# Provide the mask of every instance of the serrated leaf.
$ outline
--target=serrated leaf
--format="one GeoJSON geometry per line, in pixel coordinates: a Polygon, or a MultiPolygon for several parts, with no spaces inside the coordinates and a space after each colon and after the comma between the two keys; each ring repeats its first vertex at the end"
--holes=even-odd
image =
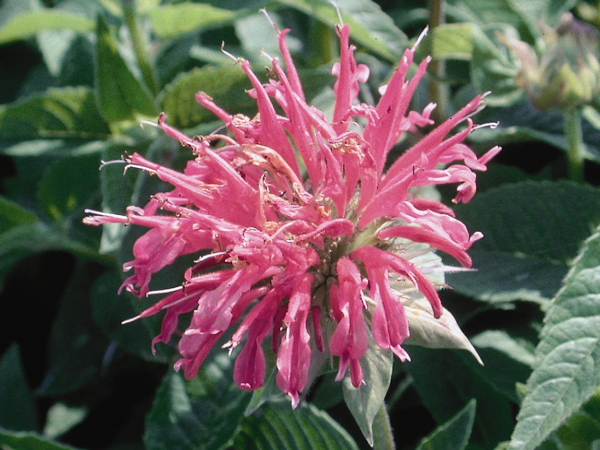
{"type": "Polygon", "coordinates": [[[3,449],[12,450],[76,450],[75,448],[67,445],[61,444],[45,438],[34,433],[26,432],[13,432],[0,428],[0,445],[3,449]]]}
{"type": "Polygon", "coordinates": [[[258,412],[244,420],[241,429],[235,440],[234,448],[243,448],[249,450],[312,449],[327,450],[358,450],[357,446],[348,433],[325,412],[309,404],[304,404],[296,410],[292,410],[288,401],[265,404],[258,412]]]}
{"type": "Polygon", "coordinates": [[[473,45],[470,65],[471,79],[478,92],[492,92],[485,100],[489,105],[505,106],[513,104],[523,96],[523,91],[516,83],[515,78],[520,70],[509,58],[503,45],[497,42],[496,32],[500,31],[507,35],[514,31],[507,24],[499,29],[487,27],[483,29],[473,24],[471,33],[473,45]]]}
{"type": "Polygon", "coordinates": [[[525,450],[534,449],[554,430],[592,396],[600,382],[600,266],[586,267],[597,262],[597,242],[600,238],[600,233],[596,232],[587,242],[578,260],[579,265],[566,280],[566,284],[557,295],[549,309],[541,335],[541,340],[536,350],[536,365],[528,383],[528,389],[517,419],[517,425],[512,436],[510,448],[514,450],[525,450]],[[594,253],[593,257],[584,255],[589,252],[594,253]]]}
{"type": "Polygon", "coordinates": [[[227,448],[240,427],[250,394],[239,389],[232,381],[233,367],[233,359],[221,352],[211,360],[204,363],[197,377],[187,383],[180,375],[171,371],[166,375],[157,393],[151,412],[147,415],[144,442],[147,450],[159,450],[175,448],[183,450],[209,450],[227,448]]]}
{"type": "Polygon", "coordinates": [[[348,375],[343,379],[343,388],[344,400],[368,443],[373,446],[373,420],[382,406],[390,384],[393,366],[393,355],[391,351],[381,349],[371,341],[367,351],[360,361],[363,373],[363,379],[365,383],[358,388],[354,388],[348,375]]]}
{"type": "Polygon", "coordinates": [[[2,408],[0,408],[0,427],[7,429],[18,431],[27,431],[36,429],[37,425],[35,404],[26,380],[19,354],[18,346],[14,344],[9,347],[0,360],[0,397],[2,400],[2,408]]]}
{"type": "Polygon", "coordinates": [[[421,442],[416,450],[464,450],[468,443],[471,432],[473,426],[476,408],[476,404],[475,400],[470,400],[464,408],[460,411],[450,420],[438,428],[421,442]]]}
{"type": "Polygon", "coordinates": [[[447,9],[448,15],[461,22],[471,22],[477,25],[481,26],[501,24],[508,24],[517,29],[522,36],[526,39],[533,40],[539,33],[536,22],[530,17],[539,17],[540,10],[544,8],[538,0],[522,0],[518,3],[514,0],[453,0],[448,2],[447,9]],[[538,14],[530,16],[524,12],[533,8],[537,9],[538,14]]]}
{"type": "Polygon", "coordinates": [[[246,94],[245,90],[251,87],[246,75],[239,67],[232,66],[228,67],[208,67],[198,68],[179,75],[176,79],[165,88],[162,95],[162,107],[167,115],[167,120],[170,125],[183,128],[189,128],[202,122],[215,119],[214,115],[199,105],[195,98],[195,94],[199,91],[205,92],[213,98],[216,104],[233,114],[242,113],[253,117],[256,112],[256,101],[246,94]]]}
{"type": "Polygon", "coordinates": [[[544,301],[552,297],[560,286],[559,282],[568,270],[567,264],[576,256],[580,245],[600,221],[600,190],[594,187],[566,182],[525,182],[506,185],[487,191],[479,195],[468,204],[457,206],[455,210],[458,218],[465,222],[470,230],[484,233],[484,239],[475,244],[471,253],[477,273],[459,273],[447,275],[447,282],[456,290],[481,300],[492,301],[508,301],[518,299],[544,301]]]}
{"type": "Polygon", "coordinates": [[[95,139],[106,138],[110,132],[106,123],[99,113],[93,93],[89,88],[52,88],[42,94],[8,105],[0,110],[0,140],[20,140],[42,138],[62,138],[95,139]]]}
{"type": "MultiPolygon", "coordinates": [[[[351,26],[351,39],[395,64],[408,44],[408,39],[402,31],[398,29],[390,17],[382,11],[379,5],[370,0],[348,0],[339,3],[343,22],[351,26]]],[[[332,4],[325,1],[315,0],[277,0],[277,3],[296,9],[333,27],[340,22],[336,11],[332,4]]]]}
{"type": "Polygon", "coordinates": [[[148,11],[148,15],[153,29],[159,38],[164,39],[170,39],[192,31],[221,26],[232,22],[238,18],[250,13],[245,10],[235,11],[219,8],[208,4],[192,3],[182,3],[180,4],[159,6],[148,11]]]}
{"type": "Polygon", "coordinates": [[[49,30],[71,30],[80,33],[91,31],[94,27],[94,22],[86,17],[62,11],[48,9],[42,10],[25,12],[14,17],[0,28],[0,44],[31,37],[42,31],[49,30]]]}
{"type": "Polygon", "coordinates": [[[557,430],[553,433],[550,437],[542,446],[542,450],[546,450],[546,443],[550,442],[559,444],[556,446],[561,450],[572,450],[589,449],[593,450],[595,442],[600,443],[600,389],[598,389],[592,398],[582,406],[582,408],[572,416],[557,430]]]}
{"type": "Polygon", "coordinates": [[[113,123],[134,119],[138,114],[149,116],[155,116],[157,111],[150,93],[132,73],[119,52],[117,39],[113,36],[104,20],[99,15],[96,29],[97,35],[96,58],[96,94],[99,107],[103,116],[108,122],[113,123]]]}

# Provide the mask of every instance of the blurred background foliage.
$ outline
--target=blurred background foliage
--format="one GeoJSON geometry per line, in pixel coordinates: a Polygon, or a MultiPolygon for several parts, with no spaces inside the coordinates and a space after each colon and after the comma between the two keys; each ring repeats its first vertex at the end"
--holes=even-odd
{"type": "MultiPolygon", "coordinates": [[[[116,294],[123,277],[121,270],[140,231],[121,227],[88,228],[81,223],[85,207],[121,214],[127,205],[144,203],[150,194],[164,187],[155,179],[109,167],[98,172],[99,163],[134,151],[167,166],[182,167],[189,154],[150,126],[140,127],[140,120],[153,120],[166,111],[169,123],[192,135],[209,133],[221,125],[195,102],[194,93],[203,89],[228,111],[254,115],[254,101],[240,92],[249,87],[244,75],[220,50],[223,41],[228,52],[251,61],[256,69],[266,64],[261,52],[278,55],[275,33],[259,10],[264,7],[279,26],[293,29],[288,40],[311,102],[327,113],[332,111],[333,90],[330,69],[338,54],[334,28],[339,18],[329,2],[318,0],[183,1],[175,0],[2,0],[0,8],[0,448],[7,449],[275,449],[352,449],[369,447],[343,401],[341,386],[328,374],[317,380],[302,408],[293,413],[269,384],[254,397],[233,385],[231,359],[216,351],[194,381],[187,382],[170,368],[176,349],[163,345],[153,357],[149,345],[159,326],[157,317],[121,326],[150,302],[116,294]]],[[[472,132],[469,145],[481,152],[498,143],[505,149],[479,178],[479,194],[471,203],[455,208],[460,220],[487,236],[471,250],[477,272],[452,274],[442,298],[486,362],[482,368],[466,352],[408,347],[412,363],[395,363],[386,400],[398,449],[600,449],[600,238],[595,230],[600,223],[600,133],[597,28],[600,24],[600,3],[592,1],[492,0],[405,1],[338,0],[344,22],[351,25],[357,60],[371,67],[370,81],[361,88],[361,101],[373,103],[402,53],[429,24],[430,32],[418,48],[420,59],[432,54],[434,60],[413,101],[416,111],[435,100],[437,120],[443,120],[475,93],[490,91],[487,108],[475,117],[476,123],[501,123],[472,132]],[[563,24],[568,11],[585,25],[586,40],[563,24]]],[[[183,266],[179,263],[162,271],[153,282],[155,289],[177,285],[183,266]]],[[[398,155],[414,141],[408,137],[396,145],[398,155]]]]}

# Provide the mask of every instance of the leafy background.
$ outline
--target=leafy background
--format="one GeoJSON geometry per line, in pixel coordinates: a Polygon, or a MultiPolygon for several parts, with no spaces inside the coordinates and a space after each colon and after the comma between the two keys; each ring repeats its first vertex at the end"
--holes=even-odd
{"type": "MultiPolygon", "coordinates": [[[[333,27],[338,19],[330,3],[318,0],[233,1],[123,0],[5,0],[0,3],[0,415],[0,448],[54,450],[77,448],[118,450],[157,449],[366,449],[373,407],[366,398],[353,415],[344,404],[344,390],[329,373],[317,380],[301,409],[292,412],[270,381],[254,396],[233,386],[231,358],[215,351],[194,381],[187,382],[170,368],[175,350],[163,345],[153,357],[149,345],[159,323],[151,318],[124,326],[120,322],[140,312],[140,301],[116,294],[136,231],[119,227],[92,228],[81,225],[85,207],[118,213],[161,187],[154,179],[107,168],[98,173],[99,162],[137,151],[159,162],[180,168],[187,155],[152,127],[139,128],[140,119],[153,120],[164,110],[172,124],[194,135],[209,132],[219,125],[194,102],[194,94],[202,88],[227,110],[253,114],[252,100],[238,94],[248,86],[241,71],[219,51],[224,40],[228,51],[261,67],[260,51],[277,54],[275,34],[258,10],[265,6],[278,25],[293,28],[289,42],[312,102],[327,112],[333,95],[329,71],[337,52],[333,27]]],[[[598,26],[600,11],[593,1],[447,0],[446,23],[436,27],[418,49],[447,66],[443,80],[431,74],[415,96],[415,110],[429,102],[432,86],[442,87],[448,100],[439,108],[446,117],[472,93],[491,90],[487,108],[476,117],[477,122],[500,121],[500,127],[479,130],[470,137],[472,147],[482,151],[498,143],[505,149],[479,178],[479,194],[471,203],[455,208],[459,219],[487,236],[471,252],[477,272],[453,274],[442,298],[486,363],[482,368],[467,352],[410,347],[411,363],[368,361],[369,370],[387,370],[380,384],[370,386],[370,398],[385,399],[399,449],[455,450],[522,449],[600,449],[600,193],[599,189],[600,123],[596,110],[584,107],[583,139],[586,145],[585,183],[568,182],[564,155],[567,145],[560,111],[537,112],[515,82],[518,64],[497,39],[497,29],[533,44],[541,38],[537,18],[553,26],[565,10],[598,26]]],[[[344,21],[350,24],[358,60],[371,66],[371,81],[360,93],[363,100],[372,102],[406,46],[411,44],[431,19],[424,1],[338,0],[344,21]]],[[[182,269],[178,265],[162,272],[156,286],[171,286],[182,269]]]]}

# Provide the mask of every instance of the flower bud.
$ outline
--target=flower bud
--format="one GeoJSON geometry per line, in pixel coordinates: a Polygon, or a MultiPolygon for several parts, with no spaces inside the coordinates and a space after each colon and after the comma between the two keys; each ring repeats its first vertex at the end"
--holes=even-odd
{"type": "Polygon", "coordinates": [[[542,50],[539,54],[529,45],[521,41],[503,36],[501,38],[505,44],[521,62],[521,70],[517,76],[516,81],[528,94],[535,107],[541,110],[553,108],[562,109],[582,106],[591,102],[600,91],[600,56],[599,33],[595,28],[577,20],[569,13],[565,13],[555,28],[551,28],[544,24],[541,25],[543,39],[542,50]]]}

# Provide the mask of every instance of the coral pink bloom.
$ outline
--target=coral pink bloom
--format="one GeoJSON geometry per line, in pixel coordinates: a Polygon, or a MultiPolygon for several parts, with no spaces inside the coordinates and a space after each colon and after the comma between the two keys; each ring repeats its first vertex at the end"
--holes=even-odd
{"type": "Polygon", "coordinates": [[[337,26],[341,49],[341,60],[333,66],[335,101],[332,120],[308,104],[284,38],[289,30],[277,31],[285,71],[276,57],[271,62],[275,78],[262,85],[246,60],[237,60],[254,88],[248,93],[256,100],[258,113],[252,119],[224,111],[202,92],[197,95],[198,102],[224,121],[228,133],[191,138],[168,125],[163,114],[158,122],[161,129],[195,154],[182,173],[156,164],[137,154],[124,157],[128,166],[144,170],[174,187],[170,192],[156,194],[144,208],[130,207],[124,216],[93,212],[84,221],[88,224],[121,223],[141,226],[150,229],[133,246],[134,259],[123,267],[134,271],[121,287],[142,297],[148,293],[152,276],[184,254],[203,254],[182,277],[182,285],[138,317],[144,317],[165,311],[161,333],[152,344],[169,342],[176,331],[179,315],[192,316],[178,343],[181,356],[175,366],[192,379],[214,344],[223,336],[230,336],[227,347],[242,346],[235,363],[234,380],[243,389],[252,390],[263,386],[266,372],[265,339],[276,354],[277,385],[297,405],[309,382],[318,353],[332,355],[338,363],[338,381],[348,373],[355,388],[363,383],[361,360],[371,345],[390,350],[403,361],[410,358],[402,346],[410,331],[397,282],[412,286],[430,303],[435,318],[443,311],[430,268],[421,266],[417,257],[437,249],[452,255],[463,267],[472,265],[467,250],[482,234],[470,234],[447,206],[419,195],[421,186],[458,183],[456,202],[469,202],[476,190],[474,170],[485,171],[487,162],[500,150],[497,146],[479,158],[463,142],[474,128],[470,118],[483,103],[479,95],[447,120],[428,132],[385,170],[389,152],[404,134],[434,123],[429,116],[435,105],[429,105],[421,112],[408,110],[412,96],[426,70],[429,59],[419,64],[411,80],[407,74],[415,56],[413,50],[407,49],[376,106],[356,103],[360,84],[368,80],[369,68],[355,61],[347,26],[337,26]]]}

